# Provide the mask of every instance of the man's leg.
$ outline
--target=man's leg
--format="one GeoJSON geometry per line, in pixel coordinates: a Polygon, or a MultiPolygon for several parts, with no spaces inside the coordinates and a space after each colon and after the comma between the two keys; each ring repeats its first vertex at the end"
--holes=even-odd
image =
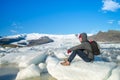
{"type": "Polygon", "coordinates": [[[71,54],[68,59],[68,60],[71,64],[72,61],[75,57],[77,53],[77,50],[74,50],[71,54]]]}
{"type": "Polygon", "coordinates": [[[83,51],[79,49],[78,51],[77,49],[77,55],[81,57],[85,62],[90,62],[91,60],[92,59],[88,58],[88,55],[83,52],[83,51]]]}
{"type": "Polygon", "coordinates": [[[74,58],[75,58],[76,54],[81,57],[84,61],[89,62],[92,60],[88,58],[87,54],[85,54],[82,50],[78,49],[80,50],[74,50],[70,56],[69,55],[68,61],[71,63],[74,58]]]}
{"type": "Polygon", "coordinates": [[[67,61],[66,59],[65,62],[60,63],[65,66],[71,65],[70,64],[75,57],[77,55],[81,57],[84,61],[89,62],[92,60],[90,59],[89,59],[87,55],[81,50],[74,50],[69,57],[67,61]]]}

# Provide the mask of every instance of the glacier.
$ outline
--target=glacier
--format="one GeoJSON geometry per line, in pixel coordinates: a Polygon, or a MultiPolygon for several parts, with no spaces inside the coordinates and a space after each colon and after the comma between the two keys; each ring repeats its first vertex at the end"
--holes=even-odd
{"type": "Polygon", "coordinates": [[[24,79],[34,77],[40,77],[41,75],[41,73],[48,72],[50,75],[58,80],[89,80],[87,79],[94,80],[120,80],[120,44],[110,43],[112,44],[98,42],[100,43],[99,44],[101,49],[101,55],[95,56],[95,61],[92,63],[87,63],[83,61],[77,55],[71,64],[70,66],[63,66],[60,64],[66,57],[67,59],[70,54],[66,54],[66,50],[71,47],[75,45],[80,44],[79,40],[77,38],[74,34],[66,35],[58,35],[42,34],[35,33],[31,34],[27,34],[27,35],[26,39],[29,40],[33,39],[37,39],[44,36],[50,36],[48,37],[54,40],[54,42],[49,43],[40,45],[27,47],[17,48],[4,48],[0,47],[0,65],[8,63],[14,63],[18,65],[19,69],[19,71],[16,77],[16,80],[24,79]],[[28,75],[25,75],[26,74],[28,75]]]}

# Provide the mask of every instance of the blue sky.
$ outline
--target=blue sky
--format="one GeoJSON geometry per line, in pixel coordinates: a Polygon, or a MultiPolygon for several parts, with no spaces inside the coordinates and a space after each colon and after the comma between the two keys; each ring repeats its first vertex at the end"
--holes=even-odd
{"type": "Polygon", "coordinates": [[[0,0],[0,35],[10,35],[28,33],[36,33],[55,34],[74,34],[83,32],[90,33],[95,33],[99,31],[105,31],[113,29],[116,30],[120,30],[120,0],[76,0],[0,0]]]}

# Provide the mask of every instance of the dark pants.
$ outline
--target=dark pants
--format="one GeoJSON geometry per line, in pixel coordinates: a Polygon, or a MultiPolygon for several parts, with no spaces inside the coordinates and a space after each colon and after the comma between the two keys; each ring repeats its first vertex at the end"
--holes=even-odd
{"type": "Polygon", "coordinates": [[[85,62],[91,62],[92,61],[89,57],[88,59],[88,55],[83,52],[82,50],[78,49],[79,50],[74,50],[71,54],[68,59],[69,62],[73,62],[71,61],[75,58],[76,54],[82,58],[85,62]]]}

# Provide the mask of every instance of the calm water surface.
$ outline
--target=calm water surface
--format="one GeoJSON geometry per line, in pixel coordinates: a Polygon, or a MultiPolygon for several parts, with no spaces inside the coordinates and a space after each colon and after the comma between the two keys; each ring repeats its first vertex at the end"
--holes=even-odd
{"type": "MultiPolygon", "coordinates": [[[[15,80],[16,77],[18,72],[19,72],[19,70],[15,64],[3,64],[5,65],[0,65],[0,80],[15,80]]],[[[51,75],[46,72],[47,73],[41,73],[41,76],[40,77],[36,77],[27,79],[24,80],[57,80],[51,76],[51,75]]]]}

